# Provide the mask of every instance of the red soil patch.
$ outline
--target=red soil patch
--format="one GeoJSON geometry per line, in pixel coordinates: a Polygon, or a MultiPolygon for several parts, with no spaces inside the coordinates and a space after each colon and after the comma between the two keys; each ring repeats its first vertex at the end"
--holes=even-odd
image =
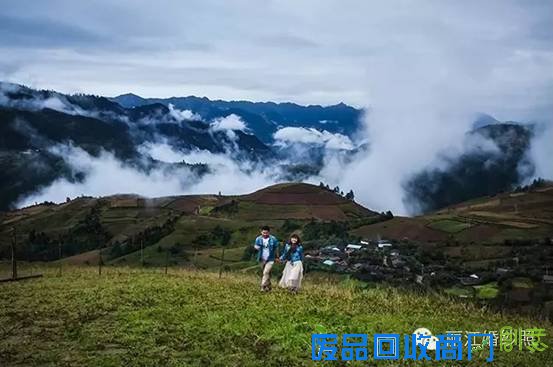
{"type": "Polygon", "coordinates": [[[247,200],[254,201],[261,204],[287,204],[320,205],[333,205],[348,202],[348,200],[330,191],[308,184],[299,183],[297,184],[285,184],[275,185],[255,192],[251,194],[242,196],[242,199],[247,200]]]}
{"type": "Polygon", "coordinates": [[[419,219],[402,217],[396,217],[391,220],[374,224],[361,227],[353,231],[355,234],[370,238],[375,238],[378,236],[388,239],[393,239],[400,240],[406,238],[413,241],[436,242],[444,241],[448,239],[448,234],[441,231],[434,230],[427,227],[425,221],[419,219]]]}
{"type": "Polygon", "coordinates": [[[291,204],[318,205],[340,204],[344,201],[330,195],[307,193],[264,193],[255,197],[254,201],[261,204],[284,204],[282,205],[291,204]]]}
{"type": "Polygon", "coordinates": [[[312,206],[309,211],[311,212],[311,217],[326,221],[334,220],[337,221],[344,221],[348,219],[344,212],[338,207],[334,206],[312,206]]]}
{"type": "Polygon", "coordinates": [[[166,206],[170,208],[190,214],[194,213],[196,209],[200,204],[200,200],[196,199],[192,197],[182,197],[175,199],[175,200],[166,206]]]}

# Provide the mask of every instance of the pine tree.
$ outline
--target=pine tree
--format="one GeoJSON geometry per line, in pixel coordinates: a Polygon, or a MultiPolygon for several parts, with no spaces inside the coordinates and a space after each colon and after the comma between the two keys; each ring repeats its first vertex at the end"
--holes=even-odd
{"type": "Polygon", "coordinates": [[[346,197],[345,195],[346,199],[353,201],[355,196],[354,197],[354,193],[353,190],[350,190],[346,195],[346,197]]]}

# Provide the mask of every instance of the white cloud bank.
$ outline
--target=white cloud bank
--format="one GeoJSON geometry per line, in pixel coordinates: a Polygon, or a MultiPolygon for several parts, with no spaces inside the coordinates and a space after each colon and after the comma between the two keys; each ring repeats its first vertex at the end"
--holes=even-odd
{"type": "Polygon", "coordinates": [[[70,182],[65,179],[58,179],[46,188],[21,200],[16,207],[22,207],[45,201],[63,202],[67,196],[72,198],[83,195],[104,196],[120,193],[132,193],[148,197],[154,197],[185,194],[200,194],[221,192],[225,194],[243,194],[253,192],[259,188],[280,182],[272,167],[258,166],[250,162],[238,162],[226,155],[197,150],[189,153],[181,153],[162,143],[145,145],[140,148],[144,152],[148,151],[151,156],[165,162],[210,163],[210,172],[199,178],[188,167],[151,169],[147,173],[133,166],[123,163],[108,152],[103,152],[97,157],[92,156],[82,149],[68,145],[59,145],[52,148],[50,152],[64,157],[73,170],[87,173],[83,182],[70,182]]]}
{"type": "Polygon", "coordinates": [[[277,144],[297,143],[308,144],[312,144],[326,147],[327,149],[342,150],[350,150],[354,149],[354,145],[350,139],[350,138],[342,134],[329,132],[326,130],[320,131],[314,128],[292,127],[285,127],[278,130],[273,136],[277,144]]]}
{"type": "Polygon", "coordinates": [[[536,135],[532,141],[529,153],[529,157],[535,165],[535,169],[534,178],[542,178],[553,179],[553,123],[548,124],[544,124],[537,126],[535,133],[536,135]]]}
{"type": "Polygon", "coordinates": [[[247,125],[242,119],[241,117],[235,114],[231,114],[227,116],[215,119],[210,125],[214,131],[237,130],[243,131],[247,129],[247,125]]]}
{"type": "Polygon", "coordinates": [[[173,104],[169,103],[168,105],[169,113],[177,122],[181,122],[184,120],[192,120],[199,121],[202,119],[200,115],[196,114],[189,110],[181,110],[175,107],[173,104]]]}
{"type": "Polygon", "coordinates": [[[79,107],[72,104],[62,95],[57,94],[51,95],[45,98],[44,97],[22,98],[10,98],[7,94],[22,92],[22,88],[18,85],[10,83],[5,83],[0,80],[0,106],[35,111],[41,110],[46,108],[69,114],[75,115],[79,114],[86,115],[89,113],[79,107]]]}
{"type": "Polygon", "coordinates": [[[235,131],[247,131],[247,124],[243,121],[241,117],[235,114],[231,114],[227,116],[214,119],[210,124],[211,131],[225,131],[227,135],[230,140],[236,140],[236,135],[235,131]]]}
{"type": "Polygon", "coordinates": [[[123,193],[134,193],[150,197],[162,196],[174,193],[183,192],[186,185],[186,180],[194,176],[187,168],[170,171],[164,170],[153,170],[146,174],[129,165],[123,163],[108,152],[102,152],[99,157],[93,157],[83,150],[72,146],[56,146],[51,149],[52,153],[63,156],[67,163],[76,171],[86,172],[86,177],[83,183],[76,183],[70,182],[65,179],[59,179],[45,189],[24,199],[18,206],[24,206],[47,200],[61,203],[67,197],[74,197],[82,195],[101,196],[123,193]]]}

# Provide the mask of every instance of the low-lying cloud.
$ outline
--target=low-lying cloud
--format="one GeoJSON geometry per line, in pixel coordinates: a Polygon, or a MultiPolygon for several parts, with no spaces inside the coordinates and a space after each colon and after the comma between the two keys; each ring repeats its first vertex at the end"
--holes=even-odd
{"type": "Polygon", "coordinates": [[[530,160],[534,163],[534,169],[535,169],[533,177],[529,177],[529,179],[542,178],[553,179],[553,123],[548,124],[544,123],[535,127],[535,137],[531,140],[530,150],[528,155],[530,160]]]}
{"type": "Polygon", "coordinates": [[[235,114],[231,114],[227,116],[214,119],[210,124],[211,131],[224,131],[227,135],[230,140],[233,141],[236,139],[236,135],[235,131],[247,131],[247,126],[241,117],[235,114]]]}
{"type": "Polygon", "coordinates": [[[284,127],[274,133],[273,137],[277,145],[282,145],[294,143],[309,144],[323,146],[328,149],[341,150],[350,150],[354,149],[354,145],[349,137],[345,135],[337,133],[332,133],[326,130],[320,131],[314,128],[292,127],[284,127]]]}
{"type": "Polygon", "coordinates": [[[209,163],[209,171],[201,176],[197,174],[187,166],[175,165],[157,167],[145,170],[138,165],[119,160],[111,152],[103,151],[97,156],[93,156],[82,149],[71,145],[57,145],[49,149],[52,153],[63,157],[72,170],[84,173],[84,179],[79,182],[73,182],[64,178],[58,179],[47,187],[19,201],[16,206],[22,207],[45,201],[63,202],[68,197],[72,198],[83,195],[92,196],[106,196],[121,193],[132,193],[147,197],[155,197],[185,194],[221,193],[226,194],[244,194],[281,181],[276,171],[270,167],[248,161],[237,161],[224,154],[214,154],[207,151],[196,150],[186,153],[178,151],[163,143],[143,145],[140,150],[148,153],[151,157],[166,163],[185,162],[190,164],[199,163],[209,163]]]}
{"type": "Polygon", "coordinates": [[[38,97],[33,95],[31,98],[13,98],[9,95],[22,92],[21,86],[15,84],[2,82],[0,80],[0,106],[33,111],[38,111],[46,108],[69,114],[75,115],[80,114],[86,116],[87,112],[69,102],[64,95],[51,93],[38,97]]]}
{"type": "Polygon", "coordinates": [[[193,111],[187,110],[181,110],[175,107],[173,104],[169,103],[168,105],[169,113],[177,122],[181,122],[186,120],[190,120],[201,121],[202,117],[198,114],[191,112],[193,111]]]}
{"type": "Polygon", "coordinates": [[[103,196],[121,193],[132,193],[152,197],[167,195],[174,193],[183,192],[187,184],[192,185],[186,181],[195,177],[188,168],[181,168],[170,170],[158,169],[152,170],[147,174],[134,167],[119,160],[110,152],[102,151],[98,157],[92,156],[83,149],[69,145],[60,145],[51,148],[51,152],[63,157],[68,165],[76,172],[85,172],[85,179],[81,182],[71,182],[64,178],[58,179],[46,188],[20,201],[19,206],[24,206],[47,200],[57,202],[63,202],[67,196],[73,198],[80,195],[103,196]]]}
{"type": "Polygon", "coordinates": [[[233,130],[238,130],[242,131],[246,130],[247,126],[245,122],[241,118],[241,117],[235,114],[231,114],[227,116],[215,119],[210,125],[214,131],[233,130]]]}

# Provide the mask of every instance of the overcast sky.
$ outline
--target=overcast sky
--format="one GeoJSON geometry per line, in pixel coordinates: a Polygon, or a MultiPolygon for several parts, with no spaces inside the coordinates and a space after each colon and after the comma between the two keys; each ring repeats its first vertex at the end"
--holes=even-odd
{"type": "Polygon", "coordinates": [[[358,106],[398,106],[407,110],[444,101],[461,108],[491,113],[501,119],[551,119],[553,94],[553,1],[520,0],[476,1],[361,1],[292,0],[288,1],[142,1],[0,0],[0,80],[67,92],[84,92],[111,96],[131,92],[147,97],[198,95],[212,98],[287,101],[316,104],[333,104],[341,101],[358,106]]]}

